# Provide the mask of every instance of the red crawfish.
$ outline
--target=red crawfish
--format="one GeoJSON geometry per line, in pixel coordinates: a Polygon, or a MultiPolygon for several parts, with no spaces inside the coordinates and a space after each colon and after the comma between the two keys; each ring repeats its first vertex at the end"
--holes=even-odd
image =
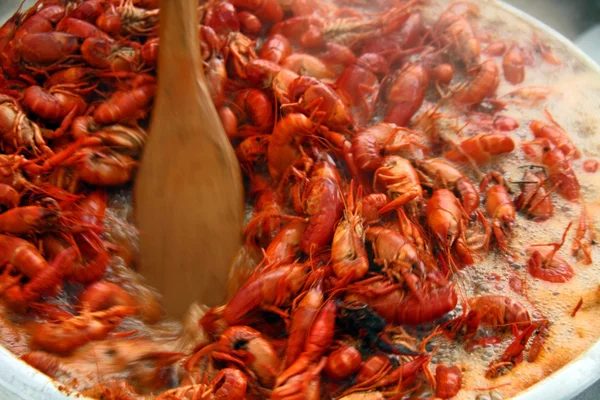
{"type": "Polygon", "coordinates": [[[206,393],[210,393],[210,398],[217,400],[241,400],[245,399],[248,386],[248,377],[238,369],[234,368],[225,368],[220,370],[213,380],[209,384],[200,383],[181,386],[176,388],[167,390],[156,397],[156,400],[165,400],[189,398],[204,398],[206,393]]]}
{"type": "Polygon", "coordinates": [[[515,143],[511,137],[507,135],[499,133],[489,133],[485,134],[479,134],[464,140],[453,149],[446,152],[444,156],[450,161],[459,162],[473,162],[478,165],[490,162],[494,156],[512,152],[515,147],[515,143]]]}
{"type": "Polygon", "coordinates": [[[389,67],[385,59],[377,54],[371,53],[364,53],[356,61],[346,67],[337,79],[336,84],[337,89],[348,103],[349,108],[357,125],[361,127],[365,126],[373,113],[379,92],[380,84],[379,77],[385,75],[389,72],[389,67]]]}
{"type": "Polygon", "coordinates": [[[24,61],[29,63],[47,65],[63,60],[77,52],[80,47],[79,40],[76,36],[60,32],[46,32],[42,33],[33,33],[25,35],[15,40],[14,45],[14,50],[18,56],[24,61]]]}
{"type": "Polygon", "coordinates": [[[300,75],[314,78],[318,80],[325,80],[323,81],[334,79],[337,75],[335,71],[321,59],[309,54],[299,53],[295,53],[286,57],[286,59],[280,64],[284,67],[300,75]]]}
{"type": "Polygon", "coordinates": [[[113,124],[129,118],[133,117],[145,108],[149,106],[155,95],[156,85],[152,84],[146,84],[129,90],[119,91],[115,92],[108,100],[100,104],[95,110],[93,114],[94,120],[100,124],[113,124]]]}
{"type": "Polygon", "coordinates": [[[105,69],[114,72],[135,72],[140,70],[142,61],[140,46],[126,45],[113,41],[109,39],[90,37],[83,42],[81,48],[81,55],[85,62],[91,66],[100,69],[105,69]]]}
{"type": "Polygon", "coordinates": [[[33,346],[54,353],[68,353],[93,340],[100,340],[106,338],[110,332],[114,330],[120,323],[122,319],[135,313],[135,309],[127,306],[116,306],[104,311],[89,312],[83,311],[80,315],[72,317],[68,319],[56,321],[46,321],[37,325],[34,329],[31,340],[33,346]]]}
{"type": "Polygon", "coordinates": [[[515,206],[518,210],[523,212],[528,216],[536,221],[543,221],[549,218],[553,215],[553,204],[550,196],[551,191],[547,190],[546,185],[547,179],[544,175],[543,170],[535,173],[530,168],[526,169],[520,182],[521,192],[515,199],[515,206]]]}
{"type": "Polygon", "coordinates": [[[309,180],[302,194],[302,201],[304,212],[309,218],[308,224],[300,243],[300,249],[306,254],[312,254],[312,252],[330,244],[335,232],[335,227],[342,215],[344,206],[340,186],[341,182],[334,161],[326,154],[322,159],[315,164],[309,180]]]}
{"type": "Polygon", "coordinates": [[[222,313],[222,317],[227,325],[234,325],[253,309],[260,307],[269,307],[273,306],[280,307],[290,303],[296,296],[304,285],[308,276],[306,267],[303,265],[288,264],[255,273],[249,279],[235,294],[223,309],[222,313]]]}
{"type": "Polygon", "coordinates": [[[384,187],[392,201],[378,211],[381,212],[387,212],[404,205],[409,205],[410,210],[413,214],[417,212],[419,201],[422,197],[423,193],[418,174],[411,164],[408,160],[398,156],[385,156],[380,166],[375,172],[374,182],[374,186],[378,183],[384,187]]]}
{"type": "Polygon", "coordinates": [[[327,358],[327,362],[324,368],[324,373],[331,378],[338,381],[342,381],[350,377],[360,369],[362,364],[362,356],[359,350],[352,346],[343,344],[340,347],[330,353],[327,358]]]}
{"type": "Polygon", "coordinates": [[[260,54],[260,58],[266,60],[273,62],[277,64],[281,64],[287,57],[291,55],[291,45],[289,41],[285,36],[278,34],[273,34],[264,42],[261,48],[260,54]]]}
{"type": "Polygon", "coordinates": [[[523,148],[526,153],[530,155],[536,155],[541,158],[541,162],[546,168],[549,182],[563,198],[569,201],[577,201],[580,196],[580,185],[577,177],[573,169],[570,159],[558,148],[553,146],[548,138],[541,138],[529,143],[524,143],[523,148]],[[536,154],[534,145],[541,147],[541,154],[536,154]]]}
{"type": "Polygon", "coordinates": [[[266,388],[272,388],[275,382],[276,375],[280,366],[280,360],[271,342],[264,337],[260,332],[247,326],[233,326],[226,329],[220,336],[218,341],[202,348],[184,362],[184,366],[187,371],[193,370],[200,359],[206,355],[210,354],[213,359],[226,361],[232,363],[240,368],[248,368],[257,378],[259,383],[266,388]]]}
{"type": "Polygon", "coordinates": [[[405,132],[404,128],[399,127],[394,124],[384,123],[377,123],[359,131],[352,139],[352,150],[354,162],[357,167],[364,171],[374,171],[380,167],[382,163],[384,153],[397,151],[405,147],[410,147],[413,142],[410,137],[403,142],[402,139],[396,140],[398,136],[403,136],[405,132]]]}
{"type": "Polygon", "coordinates": [[[423,288],[422,295],[423,301],[411,294],[406,294],[398,288],[398,284],[392,284],[378,277],[355,282],[348,287],[347,301],[358,300],[369,304],[380,315],[390,323],[416,325],[432,321],[453,310],[458,302],[457,295],[453,284],[438,288],[423,288]]]}
{"type": "Polygon", "coordinates": [[[556,283],[562,283],[571,279],[575,274],[573,269],[566,260],[557,253],[564,244],[566,236],[571,226],[569,223],[562,236],[561,242],[557,243],[552,243],[544,245],[531,245],[526,249],[530,257],[527,263],[528,271],[532,276],[545,281],[556,283]]]}
{"type": "Polygon", "coordinates": [[[307,76],[300,76],[290,83],[288,90],[288,95],[291,102],[295,102],[307,114],[313,116],[329,128],[338,131],[348,131],[354,129],[354,122],[348,109],[337,94],[331,88],[315,78],[307,76]]]}
{"type": "Polygon", "coordinates": [[[422,284],[421,283],[426,277],[427,271],[431,270],[431,265],[423,258],[424,254],[420,254],[417,248],[406,238],[399,233],[389,229],[378,227],[371,227],[366,230],[366,238],[372,245],[374,256],[374,262],[382,266],[384,272],[391,278],[405,284],[415,297],[422,301],[424,300],[422,284]]]}
{"type": "MultiPolygon", "coordinates": [[[[337,225],[333,238],[331,249],[332,268],[336,276],[346,282],[348,282],[360,279],[368,272],[369,267],[369,263],[364,241],[364,233],[361,204],[355,204],[353,189],[353,183],[351,183],[348,196],[344,217],[337,225]]],[[[361,189],[357,194],[357,198],[361,197],[361,189]]]]}
{"type": "Polygon", "coordinates": [[[274,394],[276,398],[280,393],[295,390],[302,392],[302,388],[305,382],[293,378],[311,370],[315,364],[319,366],[319,373],[325,364],[325,360],[321,358],[329,348],[333,341],[337,306],[333,300],[328,300],[323,306],[315,318],[310,330],[306,335],[304,350],[294,362],[278,376],[275,385],[274,394]]]}
{"type": "Polygon", "coordinates": [[[575,237],[572,244],[571,251],[574,256],[581,256],[583,264],[592,264],[592,257],[591,246],[595,243],[596,237],[596,232],[588,214],[587,207],[584,203],[582,208],[575,237]]]}
{"type": "Polygon", "coordinates": [[[517,43],[513,42],[504,56],[503,61],[503,68],[505,79],[509,82],[514,85],[519,84],[523,82],[525,78],[525,65],[524,55],[522,50],[517,43]]]}
{"type": "Polygon", "coordinates": [[[536,138],[541,139],[543,138],[548,140],[568,158],[577,159],[581,157],[581,152],[575,145],[567,133],[556,123],[551,124],[536,120],[535,120],[530,123],[530,128],[536,138]]]}
{"type": "Polygon", "coordinates": [[[480,202],[479,191],[467,176],[453,166],[440,159],[435,159],[420,160],[415,158],[414,162],[420,174],[421,184],[435,188],[444,187],[453,191],[461,200],[463,208],[469,215],[477,209],[480,202]]]}
{"type": "Polygon", "coordinates": [[[409,64],[399,71],[396,76],[392,78],[386,78],[392,81],[384,82],[380,92],[380,97],[386,108],[384,119],[385,122],[392,123],[402,126],[407,126],[413,116],[419,109],[423,102],[425,94],[429,84],[429,79],[427,71],[421,63],[409,64]]]}
{"type": "Polygon", "coordinates": [[[22,103],[28,109],[35,114],[42,118],[53,121],[61,120],[71,113],[77,115],[83,112],[87,107],[87,103],[81,96],[63,89],[56,87],[46,90],[38,86],[30,86],[24,91],[22,103]]]}
{"type": "Polygon", "coordinates": [[[267,156],[269,173],[274,180],[278,180],[283,174],[300,156],[300,146],[306,139],[309,135],[315,131],[315,126],[307,116],[297,113],[293,113],[287,115],[278,121],[275,126],[268,145],[267,156]]]}
{"type": "Polygon", "coordinates": [[[305,344],[311,328],[323,304],[324,299],[322,279],[318,279],[311,288],[307,290],[302,298],[292,310],[290,327],[288,340],[283,364],[286,369],[290,367],[298,358],[304,350],[305,344]]]}
{"type": "Polygon", "coordinates": [[[39,126],[28,118],[15,100],[11,97],[0,94],[0,138],[4,144],[11,146],[15,149],[23,147],[30,149],[33,153],[37,153],[41,150],[48,152],[52,152],[46,145],[39,126]]]}
{"type": "Polygon", "coordinates": [[[436,397],[443,399],[448,399],[454,397],[462,387],[462,370],[456,365],[450,367],[443,364],[438,364],[436,367],[436,371],[435,375],[436,379],[436,397]]]}
{"type": "Polygon", "coordinates": [[[468,105],[474,105],[480,103],[486,98],[492,96],[495,92],[499,84],[499,68],[493,60],[486,60],[478,66],[473,68],[472,72],[473,76],[472,80],[454,94],[453,99],[461,104],[468,105]]]}
{"type": "Polygon", "coordinates": [[[463,62],[468,68],[474,66],[479,61],[480,51],[480,41],[476,38],[474,29],[468,19],[469,16],[477,16],[479,12],[478,6],[472,3],[458,2],[449,7],[441,14],[433,28],[433,34],[441,41],[443,45],[449,45],[453,51],[463,62]]]}
{"type": "Polygon", "coordinates": [[[516,211],[513,203],[503,179],[499,173],[492,171],[485,176],[481,183],[480,189],[483,193],[491,181],[496,181],[497,183],[487,190],[485,204],[487,213],[492,219],[492,230],[500,248],[505,251],[509,251],[507,237],[511,233],[515,226],[516,222],[516,211]]]}

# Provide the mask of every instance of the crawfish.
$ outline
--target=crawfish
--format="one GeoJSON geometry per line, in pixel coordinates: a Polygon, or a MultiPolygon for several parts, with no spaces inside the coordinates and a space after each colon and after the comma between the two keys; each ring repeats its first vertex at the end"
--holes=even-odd
{"type": "Polygon", "coordinates": [[[273,62],[277,64],[281,64],[291,53],[291,45],[289,41],[285,36],[278,34],[272,34],[263,44],[260,53],[260,58],[266,60],[273,62]]]}
{"type": "Polygon", "coordinates": [[[362,381],[346,390],[342,395],[346,395],[358,391],[363,391],[381,387],[398,386],[404,387],[408,386],[408,382],[412,381],[419,371],[423,369],[425,364],[426,364],[431,360],[431,356],[427,355],[420,355],[407,362],[402,363],[399,367],[392,370],[389,367],[389,363],[380,366],[379,371],[368,379],[362,381]]]}
{"type": "Polygon", "coordinates": [[[528,310],[521,304],[515,300],[507,296],[495,295],[489,295],[477,297],[469,298],[467,302],[470,309],[470,316],[467,316],[468,319],[473,318],[475,330],[480,323],[492,326],[503,326],[509,324],[513,324],[520,328],[527,327],[530,323],[530,316],[528,310]]]}
{"type": "Polygon", "coordinates": [[[334,163],[328,156],[324,159],[316,163],[310,178],[302,195],[302,201],[304,213],[309,216],[308,224],[299,245],[301,250],[307,254],[312,254],[312,251],[321,249],[322,247],[330,244],[334,234],[336,225],[342,216],[343,210],[343,201],[340,189],[341,182],[334,163]]]}
{"type": "Polygon", "coordinates": [[[268,145],[267,154],[269,173],[274,180],[278,180],[282,175],[300,156],[300,146],[304,141],[315,129],[315,125],[311,122],[309,118],[302,114],[294,113],[287,115],[276,123],[268,145]]]}
{"type": "Polygon", "coordinates": [[[462,370],[456,365],[449,367],[443,364],[438,364],[436,367],[436,397],[443,399],[448,399],[455,396],[461,388],[462,384],[462,370]]]}
{"type": "Polygon", "coordinates": [[[580,195],[580,185],[571,163],[569,159],[559,148],[553,147],[547,139],[541,139],[542,151],[541,162],[547,167],[548,177],[551,184],[556,187],[557,192],[565,199],[569,201],[575,201],[579,199],[580,195]]]}
{"type": "Polygon", "coordinates": [[[12,185],[9,185],[4,183],[0,183],[0,205],[7,209],[16,208],[20,201],[20,194],[14,189],[12,185]]]}
{"type": "Polygon", "coordinates": [[[198,361],[207,353],[212,352],[212,357],[216,359],[220,358],[236,364],[240,367],[247,367],[256,375],[260,384],[267,388],[272,388],[274,384],[276,375],[280,365],[280,361],[272,344],[262,336],[260,332],[252,328],[245,326],[233,326],[228,328],[223,332],[218,341],[201,349],[189,358],[184,364],[185,368],[189,371],[194,368],[198,361]]]}
{"type": "Polygon", "coordinates": [[[75,36],[70,34],[59,32],[44,32],[42,33],[31,33],[18,38],[14,43],[14,50],[19,58],[28,63],[48,65],[63,60],[77,52],[80,48],[79,39],[75,36]]]}
{"type": "Polygon", "coordinates": [[[119,91],[113,94],[110,99],[100,104],[93,113],[94,120],[100,124],[113,124],[129,118],[133,117],[142,110],[150,105],[154,97],[156,85],[152,84],[146,84],[129,90],[119,91]]]}
{"type": "MultiPolygon", "coordinates": [[[[37,301],[41,296],[55,294],[57,289],[61,284],[66,271],[72,267],[74,250],[69,249],[64,251],[57,257],[44,269],[36,275],[26,284],[22,286],[17,284],[10,287],[4,294],[5,299],[10,306],[17,311],[26,310],[31,303],[37,301]]],[[[13,256],[18,255],[13,252],[13,256]]]]}
{"type": "Polygon", "coordinates": [[[289,335],[283,366],[287,369],[295,362],[304,350],[304,346],[311,327],[321,308],[324,299],[322,285],[322,280],[318,280],[304,295],[302,299],[292,311],[289,335]]]}
{"type": "Polygon", "coordinates": [[[324,61],[312,55],[301,53],[295,53],[290,55],[281,63],[282,67],[290,70],[300,75],[314,78],[318,80],[330,81],[336,77],[337,75],[324,61]]]}
{"type": "Polygon", "coordinates": [[[369,53],[361,55],[355,62],[345,68],[336,81],[336,86],[343,97],[348,102],[348,106],[357,125],[361,127],[365,125],[372,115],[379,92],[380,83],[377,75],[384,75],[388,73],[389,69],[385,59],[377,54],[369,53]]]}
{"type": "Polygon", "coordinates": [[[280,229],[283,216],[283,207],[276,191],[272,186],[269,179],[260,175],[251,174],[250,178],[251,182],[251,188],[250,195],[255,196],[254,217],[249,221],[244,229],[244,234],[246,238],[246,244],[249,246],[256,246],[257,241],[261,244],[265,243],[266,246],[273,241],[274,237],[280,229]]]}
{"type": "Polygon", "coordinates": [[[413,214],[417,214],[418,202],[422,197],[423,193],[418,174],[411,164],[408,160],[398,156],[385,156],[380,166],[375,172],[374,183],[374,187],[379,181],[386,189],[388,194],[393,200],[379,210],[380,214],[408,204],[413,214]]]}
{"type": "Polygon", "coordinates": [[[290,302],[298,293],[304,285],[308,275],[305,265],[287,264],[278,267],[274,267],[263,271],[258,271],[250,277],[248,281],[239,289],[227,304],[223,310],[222,315],[223,320],[229,325],[234,325],[252,310],[261,306],[267,308],[280,307],[290,303],[290,302]]]}
{"type": "Polygon", "coordinates": [[[46,145],[39,126],[27,118],[25,114],[21,109],[13,98],[0,94],[0,137],[4,143],[17,149],[24,147],[31,149],[34,153],[38,152],[40,147],[44,152],[52,152],[46,145]]]}
{"type": "Polygon", "coordinates": [[[574,238],[571,249],[572,255],[577,255],[581,250],[583,257],[583,263],[588,264],[592,263],[591,245],[595,244],[596,232],[587,212],[587,206],[583,205],[580,216],[575,238],[574,238]]]}
{"type": "Polygon", "coordinates": [[[499,68],[493,60],[486,60],[473,70],[474,77],[473,77],[472,81],[454,94],[454,99],[459,103],[467,105],[474,105],[479,103],[488,97],[492,96],[495,92],[499,84],[499,68]]]}
{"type": "Polygon", "coordinates": [[[141,66],[141,56],[140,49],[135,47],[127,46],[102,38],[89,37],[85,40],[81,47],[82,58],[90,65],[99,69],[106,69],[115,72],[134,72],[139,70],[141,66]]]}
{"type": "Polygon", "coordinates": [[[223,368],[209,384],[200,383],[182,386],[172,389],[166,391],[157,396],[155,400],[171,400],[203,398],[208,398],[216,400],[242,400],[246,398],[246,393],[248,384],[246,375],[238,369],[232,368],[223,368]],[[205,397],[208,392],[210,397],[205,397]]]}
{"type": "Polygon", "coordinates": [[[112,147],[118,150],[125,155],[134,156],[138,155],[141,151],[147,139],[147,134],[145,130],[138,126],[129,126],[118,124],[103,126],[97,125],[92,116],[82,116],[74,119],[71,125],[71,134],[76,139],[87,137],[96,138],[104,145],[112,147]]]}
{"type": "MultiPolygon", "coordinates": [[[[361,203],[357,207],[354,203],[353,188],[353,183],[351,182],[344,218],[339,222],[335,230],[331,247],[331,258],[333,270],[336,276],[346,282],[348,282],[360,279],[368,272],[369,267],[369,263],[366,250],[364,243],[364,235],[361,203]]],[[[361,191],[359,190],[356,197],[360,198],[361,191]]]]}
{"type": "Polygon", "coordinates": [[[82,312],[79,316],[74,316],[68,319],[59,321],[48,321],[41,323],[35,327],[32,336],[32,345],[38,348],[55,353],[68,353],[93,340],[100,340],[106,338],[110,332],[114,330],[119,325],[123,318],[135,314],[135,309],[127,306],[114,306],[105,311],[89,312],[82,312]]]}
{"type": "Polygon", "coordinates": [[[42,271],[50,268],[48,263],[33,244],[23,239],[11,236],[0,234],[0,266],[4,266],[10,264],[26,277],[33,278],[39,275],[42,271]]]}
{"type": "Polygon", "coordinates": [[[335,92],[331,88],[315,78],[307,76],[300,76],[290,83],[288,90],[288,94],[290,101],[295,102],[304,112],[314,116],[326,126],[332,130],[341,131],[350,131],[354,129],[354,123],[351,114],[346,106],[335,92]]]}
{"type": "Polygon", "coordinates": [[[392,83],[382,83],[382,88],[379,95],[386,106],[386,112],[384,117],[384,121],[390,123],[394,123],[400,126],[407,126],[413,116],[419,109],[423,102],[425,94],[429,84],[429,79],[427,71],[422,63],[409,64],[399,71],[397,76],[394,77],[392,83]]]}
{"type": "Polygon", "coordinates": [[[369,304],[380,315],[390,323],[416,325],[432,321],[440,317],[454,309],[458,301],[457,295],[453,285],[448,285],[438,288],[424,288],[420,296],[426,300],[424,302],[412,294],[407,295],[395,285],[378,278],[377,282],[369,283],[370,288],[365,288],[362,281],[357,281],[350,288],[346,301],[355,299],[369,304]]]}
{"type": "Polygon", "coordinates": [[[25,206],[13,208],[0,214],[0,232],[8,233],[18,235],[23,235],[28,233],[41,232],[56,228],[61,215],[59,210],[41,206],[25,206]]]}
{"type": "Polygon", "coordinates": [[[441,14],[433,29],[433,34],[441,41],[444,46],[450,45],[452,50],[458,55],[463,62],[468,68],[473,66],[478,62],[480,54],[480,42],[476,37],[473,27],[467,18],[467,14],[477,15],[478,11],[475,10],[476,6],[472,7],[468,7],[467,11],[459,9],[463,3],[458,3],[451,6],[441,14]]]}
{"type": "Polygon", "coordinates": [[[31,86],[23,92],[23,105],[35,114],[42,118],[56,121],[61,120],[71,113],[76,115],[82,113],[87,106],[85,100],[78,95],[68,91],[56,87],[51,88],[47,91],[39,86],[31,86]]]}
{"type": "Polygon", "coordinates": [[[445,157],[451,161],[458,162],[464,162],[471,161],[479,165],[489,162],[493,156],[499,155],[512,152],[515,147],[515,143],[511,137],[500,133],[489,133],[487,134],[479,134],[464,140],[455,148],[445,153],[445,157]]]}
{"type": "Polygon", "coordinates": [[[247,79],[246,71],[246,67],[249,61],[258,58],[255,52],[255,42],[253,41],[243,34],[238,32],[231,32],[227,37],[226,42],[222,50],[225,62],[229,70],[231,75],[237,76],[242,79],[247,79]]]}
{"type": "Polygon", "coordinates": [[[540,139],[545,138],[564,154],[568,158],[577,159],[581,157],[581,151],[575,146],[573,142],[566,132],[557,124],[550,124],[537,120],[535,120],[530,123],[530,128],[536,138],[540,139]]]}
{"type": "MultiPolygon", "coordinates": [[[[458,200],[451,191],[444,189],[436,189],[427,203],[426,214],[427,225],[443,248],[449,253],[453,245],[458,252],[466,251],[465,236],[466,224],[468,217],[458,200]]],[[[471,263],[468,257],[460,257],[469,262],[471,263]]]]}
{"type": "Polygon", "coordinates": [[[392,136],[398,129],[393,124],[381,123],[369,127],[358,132],[352,139],[352,150],[356,166],[362,170],[367,171],[374,171],[381,165],[382,159],[382,147],[389,141],[392,136]]]}
{"type": "Polygon", "coordinates": [[[388,196],[382,193],[374,193],[364,197],[359,201],[358,206],[362,211],[361,213],[364,221],[364,225],[367,226],[373,225],[379,223],[381,219],[381,215],[379,211],[384,206],[390,202],[388,196]]]}
{"type": "MultiPolygon", "coordinates": [[[[154,34],[157,30],[159,9],[148,10],[141,8],[135,7],[133,0],[125,0],[114,10],[110,8],[104,13],[115,13],[120,20],[117,22],[108,18],[108,30],[112,31],[116,30],[110,25],[115,24],[119,26],[122,32],[128,34],[141,36],[154,34]]],[[[103,19],[100,15],[98,23],[103,19]]]]}
{"type": "Polygon", "coordinates": [[[550,195],[551,191],[547,191],[545,187],[546,179],[539,173],[533,173],[530,169],[526,169],[520,183],[521,193],[515,199],[515,205],[518,211],[522,211],[528,216],[532,218],[536,221],[543,221],[549,218],[553,215],[553,204],[550,195]]]}
{"type": "Polygon", "coordinates": [[[273,112],[274,108],[271,100],[263,91],[256,89],[246,89],[239,92],[234,99],[234,103],[237,107],[243,116],[237,119],[241,122],[247,121],[253,125],[249,126],[244,126],[240,127],[240,134],[244,135],[248,133],[266,133],[272,131],[274,120],[273,112]]]}
{"type": "Polygon", "coordinates": [[[389,229],[378,227],[371,227],[366,230],[366,238],[372,245],[374,256],[374,262],[382,266],[385,273],[399,281],[405,283],[415,297],[422,301],[424,300],[421,288],[421,279],[426,278],[426,272],[431,269],[430,265],[426,265],[425,261],[415,246],[399,233],[389,229]]]}
{"type": "Polygon", "coordinates": [[[318,314],[317,314],[305,339],[305,343],[304,350],[296,360],[278,376],[275,385],[275,391],[281,391],[284,387],[289,386],[294,376],[298,375],[306,371],[313,364],[318,362],[332,344],[333,340],[337,307],[334,301],[328,299],[322,307],[318,314]]]}
{"type": "Polygon", "coordinates": [[[525,64],[524,55],[522,49],[517,45],[519,44],[513,42],[504,56],[503,61],[503,67],[504,75],[507,81],[514,85],[522,83],[525,78],[525,64]]]}
{"type": "Polygon", "coordinates": [[[290,222],[280,230],[270,243],[265,252],[265,258],[270,262],[279,262],[281,263],[292,262],[299,250],[299,245],[304,235],[307,223],[301,220],[296,220],[290,222]]]}
{"type": "Polygon", "coordinates": [[[514,228],[516,221],[516,213],[515,208],[506,186],[502,177],[499,173],[493,171],[485,175],[481,183],[480,189],[483,193],[492,180],[496,180],[497,184],[492,186],[486,193],[486,210],[488,214],[492,219],[492,227],[494,235],[501,249],[505,251],[509,251],[508,247],[507,236],[514,228]]]}
{"type": "Polygon", "coordinates": [[[89,38],[91,37],[103,39],[110,41],[112,40],[110,36],[101,30],[93,24],[85,21],[70,17],[66,17],[59,22],[56,27],[56,31],[63,32],[82,38],[89,38]]]}
{"type": "Polygon", "coordinates": [[[132,178],[133,170],[137,163],[130,157],[107,148],[102,150],[92,147],[86,147],[78,151],[62,164],[65,166],[69,166],[73,167],[79,180],[92,185],[103,186],[118,186],[128,182],[132,178]]]}
{"type": "Polygon", "coordinates": [[[422,184],[433,187],[444,187],[453,191],[461,199],[463,208],[469,215],[477,209],[480,203],[479,192],[472,182],[460,171],[451,165],[440,159],[429,159],[421,160],[415,159],[414,162],[421,174],[420,175],[422,184]]]}
{"type": "Polygon", "coordinates": [[[571,279],[575,274],[573,269],[566,260],[557,253],[564,244],[566,239],[566,236],[571,226],[569,223],[562,236],[561,242],[542,245],[531,245],[527,248],[527,252],[530,256],[527,264],[529,273],[533,276],[542,280],[555,283],[562,283],[571,279]]]}

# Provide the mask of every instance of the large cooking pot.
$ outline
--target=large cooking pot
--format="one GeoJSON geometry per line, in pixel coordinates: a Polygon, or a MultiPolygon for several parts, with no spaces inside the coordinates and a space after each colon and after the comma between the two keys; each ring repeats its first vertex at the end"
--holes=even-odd
{"type": "MultiPolygon", "coordinates": [[[[81,395],[68,389],[16,358],[0,345],[0,400],[62,400],[73,399],[86,400],[81,395]]],[[[556,372],[516,396],[513,400],[570,400],[588,388],[600,378],[600,339],[596,344],[556,372]]],[[[491,0],[486,7],[497,7],[526,23],[549,35],[569,49],[572,55],[591,70],[596,72],[600,77],[600,66],[562,35],[538,20],[519,10],[500,1],[491,0]]],[[[17,8],[21,0],[0,0],[0,24],[7,20],[17,8]]],[[[24,3],[24,9],[31,5],[35,1],[29,0],[24,3]]]]}

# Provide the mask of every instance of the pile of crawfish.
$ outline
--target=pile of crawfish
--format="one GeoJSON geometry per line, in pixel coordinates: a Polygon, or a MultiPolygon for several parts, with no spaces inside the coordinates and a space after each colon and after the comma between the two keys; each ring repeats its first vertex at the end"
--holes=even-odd
{"type": "MultiPolygon", "coordinates": [[[[525,357],[531,363],[542,349],[549,321],[532,317],[532,309],[504,295],[466,298],[457,284],[461,268],[472,268],[492,249],[510,259],[516,256],[510,244],[518,213],[540,222],[553,216],[553,196],[583,202],[572,163],[583,155],[548,112],[548,121],[529,122],[534,139],[520,144],[526,158],[538,166],[526,167],[516,198],[500,172],[480,169],[518,149],[512,133],[520,124],[515,118],[500,114],[508,102],[538,103],[551,93],[545,87],[522,87],[502,97],[495,96],[501,78],[514,85],[524,82],[526,68],[542,62],[559,67],[561,59],[536,37],[526,46],[497,40],[477,26],[479,8],[471,2],[453,3],[432,20],[425,17],[423,1],[406,1],[214,0],[199,2],[201,54],[211,96],[242,167],[252,215],[245,227],[243,257],[254,271],[241,270],[237,289],[227,304],[210,310],[196,323],[204,338],[185,351],[140,351],[152,338],[136,338],[126,353],[116,345],[95,356],[129,359],[118,367],[132,380],[117,379],[92,393],[103,398],[138,398],[142,393],[162,399],[337,398],[374,389],[387,397],[452,398],[462,387],[462,366],[437,364],[433,373],[431,338],[442,335],[470,346],[499,344],[499,337],[478,337],[479,326],[512,328],[514,340],[486,372],[489,379],[506,373],[525,357]],[[457,129],[453,112],[469,116],[465,127],[457,129]]],[[[0,296],[8,315],[29,319],[32,327],[23,359],[50,376],[59,378],[69,357],[84,357],[83,349],[100,349],[109,339],[127,342],[132,333],[119,329],[125,319],[137,318],[150,326],[162,318],[156,298],[110,281],[112,265],[121,245],[110,241],[106,199],[131,184],[142,149],[156,87],[159,14],[156,0],[41,0],[28,11],[19,10],[0,29],[0,296]]],[[[568,226],[560,243],[529,246],[527,268],[534,278],[559,283],[573,278],[575,271],[557,252],[565,242],[568,226]]],[[[583,206],[572,251],[590,264],[593,229],[583,206]]],[[[591,159],[582,165],[592,173],[599,165],[591,159]]]]}

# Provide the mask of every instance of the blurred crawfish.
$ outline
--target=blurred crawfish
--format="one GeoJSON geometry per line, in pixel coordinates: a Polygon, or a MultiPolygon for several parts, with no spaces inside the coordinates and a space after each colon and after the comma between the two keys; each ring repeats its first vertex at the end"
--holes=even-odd
{"type": "Polygon", "coordinates": [[[516,213],[515,208],[506,186],[503,178],[499,173],[492,171],[484,177],[480,185],[480,189],[483,193],[491,181],[495,180],[497,184],[492,186],[486,193],[486,210],[488,214],[492,219],[492,230],[500,248],[505,251],[509,251],[507,237],[514,228],[516,221],[516,213]]]}
{"type": "Polygon", "coordinates": [[[2,145],[2,149],[6,151],[10,149],[14,152],[24,148],[36,154],[41,151],[45,153],[52,154],[52,150],[46,145],[39,126],[30,120],[22,110],[15,99],[6,95],[0,94],[0,137],[2,145]]]}

